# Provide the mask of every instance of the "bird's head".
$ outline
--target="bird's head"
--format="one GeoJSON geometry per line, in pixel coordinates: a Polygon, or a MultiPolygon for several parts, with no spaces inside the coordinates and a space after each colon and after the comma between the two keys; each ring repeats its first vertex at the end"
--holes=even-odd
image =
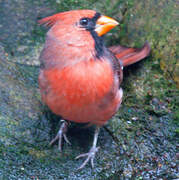
{"type": "Polygon", "coordinates": [[[115,20],[111,18],[100,14],[95,11],[91,10],[73,10],[71,11],[70,11],[59,13],[49,17],[44,18],[40,20],[39,21],[40,24],[44,24],[47,26],[51,27],[55,25],[58,25],[59,31],[62,26],[68,28],[65,30],[72,28],[79,31],[83,31],[85,30],[90,31],[94,31],[99,35],[97,36],[101,36],[105,34],[113,28],[118,25],[118,22],[115,20]]]}
{"type": "MultiPolygon", "coordinates": [[[[87,57],[90,58],[91,56],[102,57],[105,51],[103,40],[101,37],[102,36],[118,24],[118,22],[111,18],[100,14],[92,10],[74,10],[72,11],[62,12],[49,17],[47,17],[39,21],[40,24],[44,24],[47,26],[51,27],[47,35],[46,47],[53,49],[53,53],[55,54],[60,53],[61,55],[67,57],[73,54],[64,54],[65,49],[62,48],[68,48],[69,52],[73,52],[76,56],[79,55],[80,57],[83,52],[83,58],[87,57]],[[58,51],[54,51],[57,47],[58,51]]],[[[50,50],[47,52],[50,53],[50,50]]]]}

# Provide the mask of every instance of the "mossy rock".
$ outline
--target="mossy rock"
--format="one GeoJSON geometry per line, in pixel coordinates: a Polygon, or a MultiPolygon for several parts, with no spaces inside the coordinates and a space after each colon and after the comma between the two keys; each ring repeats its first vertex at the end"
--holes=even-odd
{"type": "Polygon", "coordinates": [[[127,12],[125,16],[123,32],[125,31],[125,37],[121,36],[121,42],[125,44],[128,43],[131,45],[140,46],[147,40],[148,40],[151,46],[152,52],[151,52],[153,59],[153,63],[157,63],[157,60],[160,64],[160,67],[163,71],[165,76],[169,79],[173,79],[176,83],[179,89],[179,33],[178,29],[179,25],[178,18],[179,5],[177,1],[174,0],[172,1],[161,0],[160,2],[153,0],[147,0],[143,1],[137,0],[138,1],[133,1],[133,5],[127,12]]]}

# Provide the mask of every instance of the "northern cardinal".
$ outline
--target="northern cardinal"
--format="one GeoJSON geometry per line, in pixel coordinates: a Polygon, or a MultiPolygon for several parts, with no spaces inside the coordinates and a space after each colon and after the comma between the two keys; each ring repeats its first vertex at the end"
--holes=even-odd
{"type": "MultiPolygon", "coordinates": [[[[109,17],[100,14],[92,10],[74,10],[72,11],[62,12],[40,20],[39,23],[51,27],[47,34],[45,45],[41,53],[40,58],[41,63],[39,77],[39,83],[42,100],[54,113],[61,116],[65,120],[72,121],[78,123],[88,123],[96,126],[94,137],[93,144],[89,152],[78,156],[76,158],[87,157],[83,164],[77,169],[81,169],[90,161],[93,168],[94,166],[94,157],[99,148],[100,147],[96,147],[100,127],[106,123],[117,111],[122,101],[123,92],[120,86],[123,76],[123,67],[134,63],[144,58],[149,55],[150,49],[148,42],[140,49],[128,48],[120,46],[115,46],[108,48],[106,48],[103,42],[103,35],[113,28],[118,25],[117,21],[109,17]]],[[[51,141],[51,145],[54,141],[59,140],[59,149],[61,152],[62,139],[69,143],[66,134],[68,123],[64,120],[55,138],[51,141]]]]}

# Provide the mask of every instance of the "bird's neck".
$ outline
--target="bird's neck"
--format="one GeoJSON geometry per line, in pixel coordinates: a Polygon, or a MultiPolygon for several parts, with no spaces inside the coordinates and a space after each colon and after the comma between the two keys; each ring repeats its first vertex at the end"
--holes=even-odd
{"type": "Polygon", "coordinates": [[[47,38],[49,39],[53,39],[58,45],[59,46],[71,46],[75,48],[81,48],[81,51],[85,50],[83,49],[87,49],[98,59],[99,59],[103,56],[104,56],[105,51],[104,40],[103,42],[103,37],[99,36],[98,35],[93,29],[89,30],[80,31],[76,30],[71,31],[70,29],[65,31],[67,32],[66,33],[62,33],[64,32],[62,29],[58,30],[60,29],[53,27],[48,33],[47,38]],[[92,52],[93,51],[95,52],[92,52]]]}
{"type": "Polygon", "coordinates": [[[99,37],[95,31],[93,30],[91,31],[90,32],[90,33],[94,41],[95,49],[95,56],[99,59],[104,55],[105,49],[103,38],[104,37],[99,37]]]}

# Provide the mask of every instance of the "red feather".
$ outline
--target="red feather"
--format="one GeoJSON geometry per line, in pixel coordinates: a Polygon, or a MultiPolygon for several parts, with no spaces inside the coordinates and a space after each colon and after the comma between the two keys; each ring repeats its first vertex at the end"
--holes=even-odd
{"type": "Polygon", "coordinates": [[[115,55],[118,60],[122,61],[124,67],[135,63],[141,60],[149,55],[151,49],[149,44],[147,41],[142,48],[130,48],[118,45],[116,46],[109,47],[109,48],[115,55]]]}
{"type": "Polygon", "coordinates": [[[59,21],[62,15],[62,13],[58,13],[58,14],[53,15],[42,19],[37,22],[41,25],[44,25],[48,27],[50,27],[54,25],[57,21],[59,21]]]}

